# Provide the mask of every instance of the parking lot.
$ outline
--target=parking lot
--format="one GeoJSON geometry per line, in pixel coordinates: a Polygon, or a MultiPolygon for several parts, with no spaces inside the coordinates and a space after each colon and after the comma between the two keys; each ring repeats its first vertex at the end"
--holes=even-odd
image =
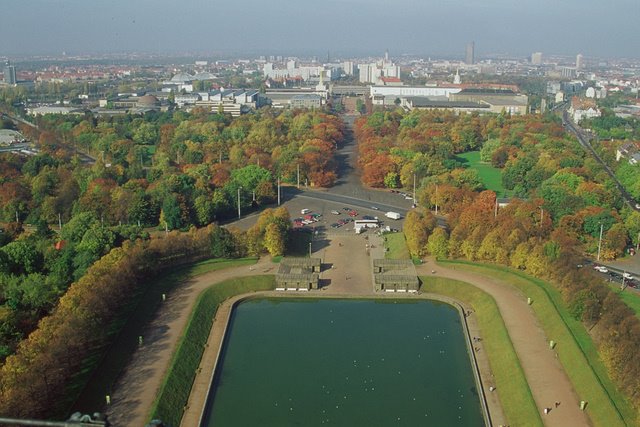
{"type": "MultiPolygon", "coordinates": [[[[368,208],[358,207],[344,203],[340,203],[319,199],[315,199],[309,196],[295,196],[282,204],[288,211],[292,221],[297,218],[304,219],[305,215],[300,212],[304,209],[310,210],[306,215],[312,214],[320,214],[318,220],[305,226],[312,228],[320,228],[327,231],[334,230],[342,230],[347,229],[353,232],[353,220],[358,219],[377,218],[384,224],[396,229],[401,230],[403,225],[404,219],[396,220],[390,219],[385,217],[385,212],[379,209],[374,209],[375,204],[368,208]],[[351,221],[339,227],[331,227],[332,224],[336,224],[347,219],[351,221]],[[356,216],[349,216],[350,211],[358,212],[356,216]],[[338,214],[331,213],[333,211],[338,212],[338,214]]],[[[234,222],[232,225],[236,226],[243,230],[246,230],[256,223],[259,213],[255,213],[234,222]]]]}

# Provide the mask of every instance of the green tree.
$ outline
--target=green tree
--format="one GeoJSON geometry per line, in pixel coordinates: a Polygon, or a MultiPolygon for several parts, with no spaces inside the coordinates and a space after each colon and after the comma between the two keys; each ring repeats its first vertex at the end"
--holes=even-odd
{"type": "Polygon", "coordinates": [[[264,241],[265,249],[269,252],[272,257],[283,255],[284,253],[286,237],[284,233],[276,223],[271,223],[267,225],[265,232],[264,241]]]}
{"type": "Polygon", "coordinates": [[[399,179],[399,175],[395,172],[388,172],[384,178],[384,184],[386,188],[398,188],[399,179]]]}
{"type": "Polygon", "coordinates": [[[429,253],[438,259],[445,259],[448,254],[448,236],[446,231],[440,227],[436,227],[431,235],[429,236],[427,246],[429,253]]]}
{"type": "Polygon", "coordinates": [[[43,257],[34,244],[26,239],[22,239],[9,243],[0,249],[6,256],[10,266],[9,270],[16,274],[25,274],[36,273],[41,269],[43,261],[43,257]]]}
{"type": "Polygon", "coordinates": [[[214,206],[209,196],[205,195],[201,195],[196,198],[194,202],[195,213],[198,224],[202,226],[209,224],[213,220],[214,212],[214,206]]]}
{"type": "Polygon", "coordinates": [[[180,206],[176,197],[174,194],[169,194],[163,199],[161,212],[160,217],[160,225],[162,226],[166,225],[171,230],[175,229],[179,229],[183,227],[182,218],[182,212],[180,206]]]}
{"type": "Polygon", "coordinates": [[[236,254],[234,237],[227,229],[217,226],[213,226],[211,233],[211,242],[212,256],[216,258],[230,258],[236,254]]]}

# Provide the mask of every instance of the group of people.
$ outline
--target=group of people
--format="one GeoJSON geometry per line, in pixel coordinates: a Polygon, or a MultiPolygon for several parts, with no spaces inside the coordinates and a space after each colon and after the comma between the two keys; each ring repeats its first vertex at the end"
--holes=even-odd
{"type": "MultiPolygon", "coordinates": [[[[549,412],[553,409],[549,407],[545,407],[543,412],[544,412],[545,415],[550,413],[549,412]]],[[[557,401],[555,403],[555,408],[558,408],[561,402],[557,401]]]]}

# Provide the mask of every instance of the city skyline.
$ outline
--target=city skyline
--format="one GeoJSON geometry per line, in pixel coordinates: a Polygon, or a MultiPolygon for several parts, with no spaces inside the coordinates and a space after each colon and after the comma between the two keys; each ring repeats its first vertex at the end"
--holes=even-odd
{"type": "Polygon", "coordinates": [[[387,49],[396,54],[445,55],[464,58],[466,44],[475,40],[475,56],[480,58],[488,54],[528,55],[539,50],[547,55],[573,55],[581,53],[588,57],[636,57],[640,47],[640,40],[629,38],[624,29],[632,27],[636,13],[619,13],[640,8],[634,0],[617,0],[606,5],[595,1],[567,0],[561,4],[547,0],[512,3],[505,0],[486,0],[479,4],[470,0],[417,2],[413,0],[400,0],[391,6],[380,0],[352,0],[323,2],[280,0],[277,5],[249,0],[241,0],[228,4],[212,4],[197,0],[189,0],[180,3],[157,0],[83,2],[79,0],[35,0],[27,3],[11,0],[3,7],[5,19],[11,17],[12,25],[0,25],[0,55],[26,55],[68,53],[75,54],[121,52],[143,52],[169,54],[186,52],[239,53],[307,53],[320,55],[328,50],[342,56],[368,54],[387,49]]]}

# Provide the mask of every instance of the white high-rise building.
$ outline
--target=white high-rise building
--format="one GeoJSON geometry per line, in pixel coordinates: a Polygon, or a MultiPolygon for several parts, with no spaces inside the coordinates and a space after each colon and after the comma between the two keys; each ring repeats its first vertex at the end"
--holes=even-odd
{"type": "Polygon", "coordinates": [[[533,52],[531,56],[531,63],[534,65],[542,65],[542,56],[543,56],[542,52],[533,52]]]}
{"type": "Polygon", "coordinates": [[[342,63],[342,67],[343,69],[345,74],[349,75],[353,75],[354,73],[354,63],[351,61],[345,61],[342,63]]]}
{"type": "Polygon", "coordinates": [[[359,81],[362,83],[377,83],[381,77],[392,77],[401,78],[401,72],[400,67],[388,59],[388,52],[385,52],[385,59],[377,62],[365,64],[358,64],[359,74],[360,72],[359,81]]]}
{"type": "Polygon", "coordinates": [[[582,69],[584,65],[583,56],[582,54],[578,54],[576,57],[576,68],[577,70],[581,70],[582,69]]]}

